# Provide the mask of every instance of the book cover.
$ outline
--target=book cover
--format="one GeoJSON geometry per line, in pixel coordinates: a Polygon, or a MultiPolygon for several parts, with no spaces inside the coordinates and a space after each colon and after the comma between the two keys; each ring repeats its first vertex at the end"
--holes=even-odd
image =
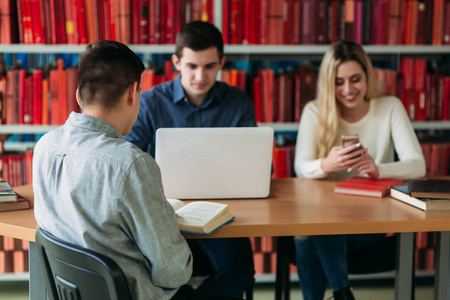
{"type": "Polygon", "coordinates": [[[355,195],[373,197],[383,197],[389,194],[390,188],[391,186],[400,185],[404,182],[398,179],[374,179],[363,177],[353,177],[343,181],[339,183],[334,186],[334,193],[340,194],[355,195]]]}
{"type": "Polygon", "coordinates": [[[196,201],[186,204],[182,201],[177,199],[167,199],[174,209],[178,217],[178,223],[180,231],[190,233],[208,235],[235,219],[235,218],[230,211],[228,205],[216,202],[196,201]]]}
{"type": "Polygon", "coordinates": [[[329,5],[329,25],[328,23],[329,30],[328,28],[329,36],[329,43],[332,44],[340,40],[341,40],[340,32],[341,16],[341,5],[340,0],[331,0],[331,2],[329,5]]]}
{"type": "Polygon", "coordinates": [[[413,85],[418,94],[418,102],[416,105],[416,121],[426,121],[426,94],[425,90],[426,86],[426,82],[427,60],[418,58],[414,60],[414,74],[413,85]]]}
{"type": "Polygon", "coordinates": [[[410,196],[414,197],[431,198],[437,198],[441,199],[448,198],[450,201],[450,180],[440,179],[431,179],[426,178],[422,179],[409,179],[408,185],[410,192],[410,196]]]}
{"type": "Polygon", "coordinates": [[[36,44],[44,44],[46,43],[44,27],[43,10],[43,4],[41,0],[31,0],[30,2],[31,14],[32,21],[33,43],[36,44]]]}
{"type": "Polygon", "coordinates": [[[10,44],[19,42],[18,28],[17,4],[16,0],[1,0],[0,3],[0,44],[10,44]]]}
{"type": "Polygon", "coordinates": [[[243,9],[243,4],[241,0],[230,0],[230,24],[229,22],[230,30],[230,43],[233,44],[241,44],[243,40],[243,19],[242,21],[243,15],[242,17],[243,9]]]}
{"type": "Polygon", "coordinates": [[[1,202],[0,200],[0,212],[11,211],[18,210],[22,210],[29,209],[30,207],[30,203],[28,200],[22,199],[18,199],[17,201],[13,202],[1,202]]]}
{"type": "Polygon", "coordinates": [[[408,186],[393,186],[390,190],[390,197],[403,202],[410,205],[425,211],[442,210],[446,210],[450,209],[450,199],[431,199],[415,197],[410,196],[410,191],[408,186]]]}
{"type": "MultiPolygon", "coordinates": [[[[315,23],[316,29],[316,44],[327,44],[328,42],[328,21],[329,23],[328,16],[328,1],[324,0],[319,0],[314,2],[316,2],[316,25],[315,23]]],[[[301,24],[301,20],[299,20],[300,25],[301,24]]]]}
{"type": "MultiPolygon", "coordinates": [[[[160,41],[160,4],[161,4],[160,0],[149,0],[149,44],[158,44],[160,41]]],[[[225,34],[224,37],[225,39],[225,34]]]]}
{"type": "Polygon", "coordinates": [[[259,25],[260,30],[259,34],[260,38],[260,44],[268,44],[268,21],[267,17],[269,8],[269,0],[261,0],[260,5],[260,27],[259,25]]]}
{"type": "Polygon", "coordinates": [[[417,0],[408,0],[407,3],[406,9],[405,30],[405,44],[408,45],[413,45],[417,44],[418,27],[419,7],[419,1],[417,0]]]}
{"type": "Polygon", "coordinates": [[[16,194],[10,185],[9,182],[5,180],[1,180],[0,183],[0,202],[13,202],[17,201],[17,196],[16,194]]]}
{"type": "Polygon", "coordinates": [[[432,45],[442,45],[443,41],[444,18],[444,0],[435,0],[434,3],[433,23],[432,26],[432,42],[431,40],[432,45]]]}
{"type": "Polygon", "coordinates": [[[301,10],[302,17],[301,18],[301,43],[306,45],[307,44],[315,44],[316,40],[316,4],[314,0],[302,0],[301,10]]]}
{"type": "Polygon", "coordinates": [[[43,71],[40,69],[36,69],[32,71],[33,89],[33,96],[32,100],[33,108],[33,123],[34,125],[38,125],[42,124],[42,87],[43,71]]]}
{"type": "Polygon", "coordinates": [[[50,107],[49,111],[50,113],[50,124],[55,125],[64,124],[67,110],[67,78],[66,73],[63,67],[63,60],[59,59],[57,62],[57,69],[50,71],[49,79],[50,107]]]}

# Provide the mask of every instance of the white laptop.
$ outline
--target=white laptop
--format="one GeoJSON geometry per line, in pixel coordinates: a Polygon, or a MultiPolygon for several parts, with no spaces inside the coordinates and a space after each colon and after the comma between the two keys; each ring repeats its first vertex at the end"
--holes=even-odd
{"type": "Polygon", "coordinates": [[[162,181],[166,198],[193,199],[222,199],[245,198],[264,198],[269,195],[271,174],[273,143],[274,133],[271,127],[239,127],[235,128],[209,127],[207,128],[159,128],[156,133],[156,144],[155,159],[161,169],[162,181]]]}

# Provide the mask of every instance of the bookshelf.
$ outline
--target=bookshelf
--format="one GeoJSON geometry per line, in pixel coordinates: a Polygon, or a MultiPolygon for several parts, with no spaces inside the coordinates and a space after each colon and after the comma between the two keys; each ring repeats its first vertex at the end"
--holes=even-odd
{"type": "MultiPolygon", "coordinates": [[[[319,60],[330,45],[234,45],[225,45],[225,50],[228,60],[260,60],[309,59],[319,60]]],[[[397,61],[402,57],[408,56],[415,57],[442,57],[450,53],[450,45],[364,45],[364,48],[369,55],[397,61]]],[[[38,45],[16,44],[0,44],[0,53],[65,54],[81,54],[86,45],[38,45]]],[[[38,134],[45,133],[59,126],[23,125],[0,125],[0,135],[27,134],[38,134]]],[[[173,54],[175,45],[169,44],[159,45],[139,44],[133,44],[129,47],[137,53],[146,55],[155,54],[173,54]]],[[[429,121],[425,122],[413,122],[413,129],[427,131],[450,131],[450,121],[429,121]]],[[[35,142],[4,142],[3,151],[22,152],[34,147],[35,142]]],[[[296,132],[298,128],[298,123],[259,123],[259,126],[270,126],[277,132],[296,132]]],[[[223,0],[213,0],[214,6],[214,24],[223,32],[223,0]]],[[[274,275],[258,275],[257,281],[268,282],[274,282],[274,275]]]]}

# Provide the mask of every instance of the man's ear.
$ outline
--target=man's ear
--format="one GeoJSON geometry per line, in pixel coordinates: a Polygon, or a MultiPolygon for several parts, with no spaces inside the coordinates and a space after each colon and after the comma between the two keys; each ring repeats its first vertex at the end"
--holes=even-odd
{"type": "Polygon", "coordinates": [[[127,92],[127,103],[131,105],[132,104],[134,104],[136,97],[137,92],[138,94],[138,82],[135,81],[135,82],[129,85],[127,92]]]}
{"type": "Polygon", "coordinates": [[[172,56],[172,62],[177,71],[180,71],[180,60],[174,53],[172,56]]]}
{"type": "Polygon", "coordinates": [[[220,69],[223,68],[223,67],[225,63],[226,59],[225,55],[223,55],[221,60],[220,61],[220,69]]]}
{"type": "Polygon", "coordinates": [[[79,90],[77,87],[76,94],[76,100],[81,109],[82,109],[82,105],[80,101],[79,90]]]}

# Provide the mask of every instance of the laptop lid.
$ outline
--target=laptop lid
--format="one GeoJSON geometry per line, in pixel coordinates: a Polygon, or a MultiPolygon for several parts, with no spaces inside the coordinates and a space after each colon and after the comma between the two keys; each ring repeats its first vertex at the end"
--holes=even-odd
{"type": "Polygon", "coordinates": [[[159,128],[156,133],[156,144],[155,159],[161,169],[162,181],[166,198],[193,199],[221,199],[244,198],[264,198],[269,195],[270,189],[271,170],[274,132],[270,127],[211,127],[207,128],[159,128]]]}

